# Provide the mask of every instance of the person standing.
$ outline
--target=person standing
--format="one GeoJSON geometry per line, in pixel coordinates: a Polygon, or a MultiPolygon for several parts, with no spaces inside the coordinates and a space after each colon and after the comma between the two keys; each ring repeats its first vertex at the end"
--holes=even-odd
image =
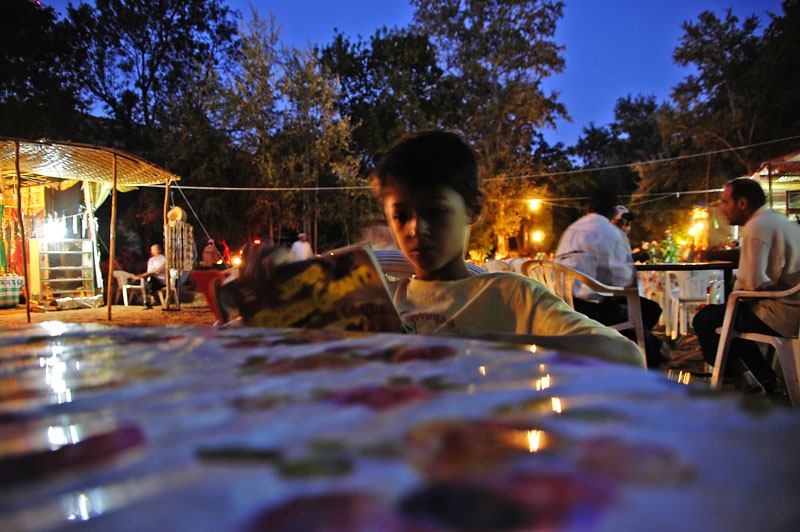
{"type": "MultiPolygon", "coordinates": [[[[636,286],[637,276],[627,235],[611,222],[618,211],[616,207],[617,199],[613,191],[602,189],[594,193],[589,201],[587,213],[568,227],[559,241],[554,260],[581,272],[607,285],[625,287],[636,286]]],[[[625,298],[608,298],[594,292],[580,284],[573,299],[574,309],[605,325],[614,325],[628,320],[627,302],[625,298]]],[[[669,347],[651,332],[663,311],[656,301],[640,297],[647,363],[648,367],[657,367],[670,358],[669,347]]],[[[636,337],[633,330],[623,332],[627,337],[636,337]]]]}
{"type": "Polygon", "coordinates": [[[300,233],[298,236],[298,240],[293,243],[290,250],[290,260],[294,262],[308,259],[313,256],[313,251],[305,233],[300,233]]]}
{"type": "Polygon", "coordinates": [[[147,272],[135,276],[140,279],[143,279],[145,306],[147,309],[151,309],[152,305],[150,301],[150,296],[155,294],[157,291],[166,286],[166,257],[164,256],[160,245],[155,244],[150,247],[151,252],[151,256],[147,264],[147,272]]]}
{"type": "MultiPolygon", "coordinates": [[[[738,178],[729,182],[723,190],[721,201],[722,210],[731,225],[742,225],[739,266],[733,290],[762,291],[783,291],[800,283],[800,227],[782,214],[766,207],[766,197],[759,183],[749,178],[738,178]]],[[[760,333],[779,336],[795,336],[800,325],[800,293],[789,298],[746,301],[740,302],[734,326],[738,331],[760,333]]],[[[780,386],[774,371],[764,358],[755,342],[737,338],[732,342],[726,374],[734,376],[737,388],[746,393],[765,393],[782,396],[786,391],[780,386]]],[[[705,360],[714,365],[719,339],[716,329],[723,325],[726,305],[706,305],[694,316],[693,323],[705,360]]]]}

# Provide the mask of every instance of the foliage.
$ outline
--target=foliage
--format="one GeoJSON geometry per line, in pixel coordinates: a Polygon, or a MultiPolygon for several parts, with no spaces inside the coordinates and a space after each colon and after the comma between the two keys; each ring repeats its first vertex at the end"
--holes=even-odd
{"type": "Polygon", "coordinates": [[[438,47],[439,59],[456,82],[457,93],[461,98],[457,116],[462,130],[475,147],[479,155],[482,174],[490,179],[503,178],[508,182],[487,181],[486,190],[488,199],[484,213],[503,255],[507,240],[519,231],[525,206],[520,200],[527,195],[527,180],[509,178],[541,173],[545,168],[541,161],[535,160],[537,128],[554,125],[557,116],[566,116],[566,110],[555,93],[545,94],[540,86],[543,79],[562,70],[564,63],[559,53],[561,48],[552,41],[558,19],[562,16],[563,3],[532,0],[461,2],[454,0],[412,0],[416,9],[414,20],[416,27],[428,34],[438,47]]]}
{"type": "Polygon", "coordinates": [[[341,33],[335,35],[333,42],[320,51],[320,59],[327,69],[340,80],[342,95],[339,105],[342,112],[350,116],[353,127],[353,145],[355,153],[361,155],[365,165],[373,165],[388,146],[409,131],[418,131],[435,127],[453,127],[455,123],[453,116],[460,102],[457,94],[455,80],[438,66],[434,48],[427,35],[411,29],[383,29],[375,33],[368,42],[360,41],[352,42],[341,33]]]}
{"type": "Polygon", "coordinates": [[[4,4],[3,18],[0,22],[0,47],[2,51],[0,67],[0,135],[14,137],[36,139],[44,137],[57,139],[74,138],[75,127],[82,117],[79,113],[84,107],[75,73],[77,65],[80,61],[80,50],[76,43],[76,35],[68,24],[57,21],[53,7],[44,7],[28,0],[10,0],[4,4]]]}
{"type": "Polygon", "coordinates": [[[197,65],[205,64],[224,47],[230,45],[235,29],[229,9],[221,4],[220,0],[197,0],[189,2],[166,2],[158,0],[95,0],[95,7],[82,3],[77,7],[68,6],[69,18],[79,38],[79,46],[85,50],[88,57],[82,64],[82,82],[87,98],[102,105],[107,113],[130,129],[140,126],[147,128],[168,123],[170,117],[161,112],[175,100],[179,100],[187,84],[197,73],[197,65]]]}

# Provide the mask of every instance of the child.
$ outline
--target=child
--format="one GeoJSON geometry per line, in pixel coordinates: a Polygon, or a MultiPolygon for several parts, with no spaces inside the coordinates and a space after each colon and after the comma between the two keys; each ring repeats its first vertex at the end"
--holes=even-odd
{"type": "Polygon", "coordinates": [[[515,273],[490,273],[471,276],[463,259],[470,227],[479,218],[483,197],[479,189],[477,161],[473,150],[456,134],[440,131],[430,131],[404,138],[384,155],[375,171],[376,185],[390,229],[399,248],[415,269],[415,278],[400,280],[395,295],[395,302],[406,325],[413,331],[420,333],[448,332],[457,333],[509,333],[553,336],[539,345],[574,351],[609,360],[643,366],[643,357],[637,346],[617,332],[575,311],[541,284],[515,273]]]}

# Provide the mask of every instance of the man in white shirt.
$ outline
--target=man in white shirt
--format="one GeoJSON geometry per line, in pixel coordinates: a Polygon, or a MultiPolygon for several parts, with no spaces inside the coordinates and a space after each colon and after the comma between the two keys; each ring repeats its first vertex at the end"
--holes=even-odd
{"type": "MultiPolygon", "coordinates": [[[[633,262],[631,249],[626,234],[609,221],[617,214],[616,195],[606,188],[592,195],[589,202],[588,213],[569,226],[562,236],[555,254],[555,261],[580,271],[605,284],[624,287],[636,286],[637,278],[633,262]]],[[[607,298],[592,291],[580,283],[576,288],[574,304],[576,310],[605,325],[612,325],[627,321],[627,305],[624,298],[607,298]]],[[[669,358],[669,353],[662,341],[650,332],[660,317],[661,309],[657,302],[641,297],[642,316],[645,329],[645,347],[648,367],[658,367],[669,358]]],[[[634,334],[632,330],[623,333],[633,338],[634,334]]]]}
{"type": "Polygon", "coordinates": [[[135,276],[143,280],[145,291],[145,307],[150,310],[152,307],[150,300],[150,296],[154,294],[166,285],[166,258],[162,253],[161,245],[155,244],[150,247],[151,253],[151,257],[148,261],[147,266],[147,272],[135,276]]]}
{"type": "Polygon", "coordinates": [[[313,255],[313,251],[309,242],[307,242],[307,237],[305,233],[300,233],[298,236],[298,240],[293,243],[290,250],[290,261],[300,261],[308,259],[313,255]]]}
{"type": "MultiPolygon", "coordinates": [[[[794,287],[800,280],[800,226],[778,212],[765,207],[766,197],[759,183],[746,177],[729,182],[721,195],[722,210],[731,225],[742,225],[739,266],[734,289],[754,291],[772,290],[779,291],[794,287]]],[[[740,304],[735,325],[737,330],[775,335],[792,336],[796,334],[800,325],[800,295],[795,297],[779,300],[748,301],[740,304]]],[[[726,369],[735,377],[736,385],[744,392],[765,392],[775,395],[784,395],[785,391],[780,385],[773,370],[763,357],[756,343],[736,338],[731,347],[729,362],[726,369]]],[[[725,305],[707,305],[696,314],[693,323],[705,359],[709,364],[714,364],[719,338],[715,330],[723,324],[725,305]]]]}

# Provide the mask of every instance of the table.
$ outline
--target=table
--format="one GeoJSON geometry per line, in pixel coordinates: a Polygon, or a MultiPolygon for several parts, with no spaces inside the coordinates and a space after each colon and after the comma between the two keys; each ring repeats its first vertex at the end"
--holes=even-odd
{"type": "Polygon", "coordinates": [[[635,264],[637,271],[691,271],[714,270],[722,270],[724,276],[725,296],[726,300],[732,289],[733,283],[733,270],[738,267],[736,262],[728,261],[709,261],[707,262],[681,263],[649,263],[635,264]]]}
{"type": "Polygon", "coordinates": [[[288,530],[319,529],[323,522],[333,530],[455,530],[651,530],[654,525],[676,530],[790,530],[800,521],[800,454],[800,415],[669,381],[663,375],[539,348],[445,337],[296,330],[181,328],[126,329],[47,322],[18,329],[0,329],[0,474],[0,517],[5,530],[57,530],[78,523],[100,530],[288,530]]]}

